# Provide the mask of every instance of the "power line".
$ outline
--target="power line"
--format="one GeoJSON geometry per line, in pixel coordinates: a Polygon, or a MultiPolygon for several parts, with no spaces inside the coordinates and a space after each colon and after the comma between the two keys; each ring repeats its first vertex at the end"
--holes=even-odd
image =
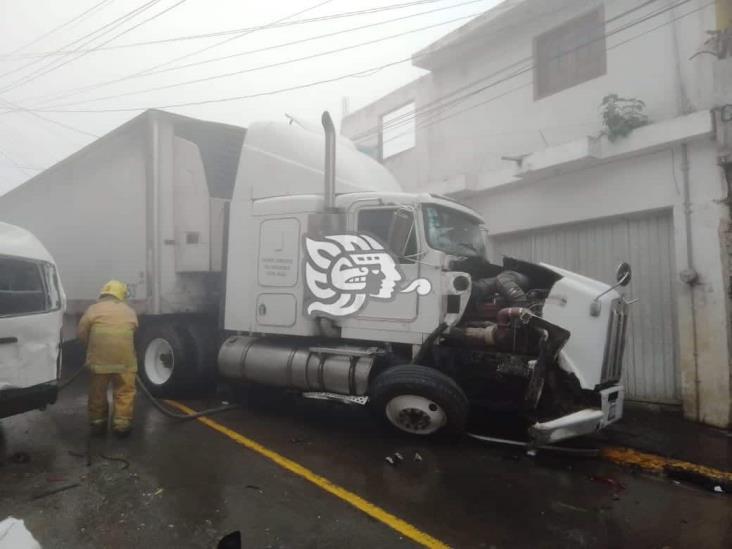
{"type": "MultiPolygon", "coordinates": [[[[26,84],[38,78],[56,70],[88,54],[90,52],[80,52],[77,56],[57,64],[39,73],[37,71],[24,79],[15,82],[4,88],[0,89],[0,93],[11,90],[26,84]]],[[[188,0],[178,0],[176,3],[163,10],[120,32],[103,42],[98,46],[102,46],[111,42],[123,35],[128,33],[176,8],[188,0]]],[[[136,13],[127,18],[127,20],[134,18],[138,14],[150,8],[162,0],[152,0],[146,7],[142,8],[136,13]]]]}
{"type": "MultiPolygon", "coordinates": [[[[255,32],[255,30],[247,30],[230,37],[194,51],[177,57],[165,62],[155,65],[137,73],[134,75],[145,74],[156,69],[160,68],[209,50],[243,37],[255,32]]],[[[293,18],[323,6],[332,2],[334,0],[324,0],[316,4],[285,16],[274,21],[270,24],[277,24],[293,18]]]]}
{"type": "MultiPolygon", "coordinates": [[[[136,14],[139,10],[150,6],[161,0],[151,0],[145,4],[119,17],[72,41],[62,46],[56,51],[60,51],[70,47],[90,37],[92,37],[108,27],[120,24],[130,17],[130,14],[136,14]]],[[[23,70],[39,63],[43,61],[43,59],[37,59],[19,67],[0,74],[0,79],[23,70]]],[[[67,56],[77,52],[77,48],[69,52],[63,53],[62,56],[67,56]]],[[[48,66],[56,62],[53,61],[45,66],[48,66]]],[[[84,45],[88,44],[90,42],[86,42],[84,45]]]]}
{"type": "MultiPolygon", "coordinates": [[[[240,70],[191,80],[139,90],[62,104],[53,105],[54,108],[69,106],[123,97],[127,96],[173,88],[220,79],[257,71],[286,65],[346,51],[400,37],[449,24],[479,15],[479,12],[459,17],[433,24],[375,39],[370,40],[301,57],[288,59],[281,61],[240,70]]],[[[473,0],[467,3],[483,0],[473,0]]]]}
{"type": "MultiPolygon", "coordinates": [[[[299,19],[292,21],[282,21],[278,23],[255,26],[201,34],[194,34],[155,40],[143,41],[115,45],[94,49],[94,51],[104,51],[170,43],[211,38],[261,30],[266,30],[298,25],[327,21],[356,16],[373,14],[387,11],[391,11],[419,5],[441,2],[445,0],[414,0],[414,1],[347,12],[338,13],[309,18],[299,19]]],[[[34,54],[27,54],[16,58],[46,57],[63,55],[68,52],[58,51],[41,52],[34,54]]],[[[10,54],[0,55],[1,61],[10,54]]]]}
{"type": "MultiPolygon", "coordinates": [[[[181,70],[188,68],[258,53],[305,43],[315,40],[331,37],[380,26],[408,19],[480,2],[486,0],[470,0],[464,2],[389,19],[382,21],[300,39],[249,50],[242,52],[217,57],[149,72],[139,76],[144,77],[167,72],[181,70]]],[[[56,95],[49,95],[38,98],[30,99],[30,102],[41,98],[45,102],[55,100],[64,99],[85,91],[89,91],[134,78],[133,74],[124,77],[71,89],[56,95]]]]}
{"type": "Polygon", "coordinates": [[[42,169],[26,166],[21,165],[12,158],[8,153],[1,149],[0,150],[0,154],[14,167],[19,171],[33,171],[38,172],[42,171],[42,169]]]}
{"type": "Polygon", "coordinates": [[[10,57],[14,54],[27,48],[41,41],[61,29],[69,26],[80,21],[105,4],[106,4],[115,0],[103,0],[79,14],[59,25],[47,31],[36,38],[1,56],[0,58],[10,57]]]}
{"type": "MultiPolygon", "coordinates": [[[[303,89],[375,72],[410,61],[412,57],[402,59],[383,64],[375,67],[338,76],[283,88],[256,93],[243,95],[161,105],[154,107],[161,109],[194,106],[205,104],[220,103],[273,95],[281,93],[303,89]]],[[[113,112],[137,112],[150,107],[134,107],[129,108],[87,109],[39,109],[40,112],[65,112],[88,113],[113,112]]],[[[525,73],[534,67],[521,70],[497,82],[469,93],[465,98],[525,73]]],[[[684,0],[653,15],[653,17],[687,3],[692,0],[684,0]]],[[[645,17],[637,21],[613,32],[613,34],[643,22],[649,18],[645,17]]],[[[474,82],[466,87],[473,86],[474,82]]]]}
{"type": "Polygon", "coordinates": [[[16,110],[28,114],[37,118],[73,132],[96,138],[100,137],[99,135],[86,131],[76,127],[50,118],[39,113],[22,107],[4,98],[0,98],[0,102],[1,102],[12,107],[16,110]]]}

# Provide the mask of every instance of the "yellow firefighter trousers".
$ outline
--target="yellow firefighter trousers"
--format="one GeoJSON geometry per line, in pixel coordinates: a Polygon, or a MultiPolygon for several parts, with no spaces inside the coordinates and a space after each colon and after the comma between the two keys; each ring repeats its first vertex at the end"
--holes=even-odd
{"type": "Polygon", "coordinates": [[[88,408],[89,420],[92,425],[106,424],[108,419],[109,407],[107,399],[107,389],[110,382],[112,383],[113,401],[113,417],[112,424],[114,430],[121,431],[130,429],[132,424],[135,392],[136,392],[135,382],[136,372],[131,372],[112,374],[98,374],[92,372],[89,387],[88,408]]]}

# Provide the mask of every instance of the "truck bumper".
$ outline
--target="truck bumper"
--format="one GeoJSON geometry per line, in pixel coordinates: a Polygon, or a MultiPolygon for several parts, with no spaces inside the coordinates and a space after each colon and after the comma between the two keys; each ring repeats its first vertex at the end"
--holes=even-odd
{"type": "Polygon", "coordinates": [[[529,430],[530,437],[536,444],[548,444],[574,437],[593,433],[621,419],[623,411],[624,391],[623,386],[615,386],[599,391],[601,408],[586,408],[562,417],[543,422],[537,422],[529,430]]]}
{"type": "Polygon", "coordinates": [[[57,382],[53,381],[24,388],[12,388],[0,389],[0,418],[6,417],[37,409],[44,408],[47,404],[52,404],[56,401],[58,392],[57,382]]]}

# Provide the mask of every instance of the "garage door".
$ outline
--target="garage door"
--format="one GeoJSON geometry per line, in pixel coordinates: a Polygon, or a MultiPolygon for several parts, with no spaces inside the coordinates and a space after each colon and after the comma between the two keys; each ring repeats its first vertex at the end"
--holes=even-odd
{"type": "Polygon", "coordinates": [[[624,363],[623,381],[630,399],[662,403],[679,403],[680,393],[675,338],[676,331],[673,269],[674,259],[672,221],[670,212],[660,212],[640,217],[615,218],[495,237],[494,242],[496,251],[501,254],[552,264],[612,284],[616,265],[622,261],[630,261],[633,271],[633,279],[625,294],[631,299],[641,298],[632,305],[624,363]]]}

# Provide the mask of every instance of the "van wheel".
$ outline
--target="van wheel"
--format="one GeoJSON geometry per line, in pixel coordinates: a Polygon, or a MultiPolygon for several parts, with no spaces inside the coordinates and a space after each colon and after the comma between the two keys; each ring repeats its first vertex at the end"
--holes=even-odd
{"type": "Polygon", "coordinates": [[[379,415],[395,428],[407,433],[423,436],[437,434],[460,434],[464,429],[468,414],[469,403],[465,394],[453,379],[435,369],[417,365],[402,365],[387,369],[373,381],[370,391],[370,403],[379,415]]]}
{"type": "Polygon", "coordinates": [[[164,397],[181,396],[190,391],[191,385],[196,378],[196,352],[192,341],[183,328],[177,325],[158,323],[145,327],[139,339],[138,350],[138,371],[141,378],[153,396],[164,397]]]}

